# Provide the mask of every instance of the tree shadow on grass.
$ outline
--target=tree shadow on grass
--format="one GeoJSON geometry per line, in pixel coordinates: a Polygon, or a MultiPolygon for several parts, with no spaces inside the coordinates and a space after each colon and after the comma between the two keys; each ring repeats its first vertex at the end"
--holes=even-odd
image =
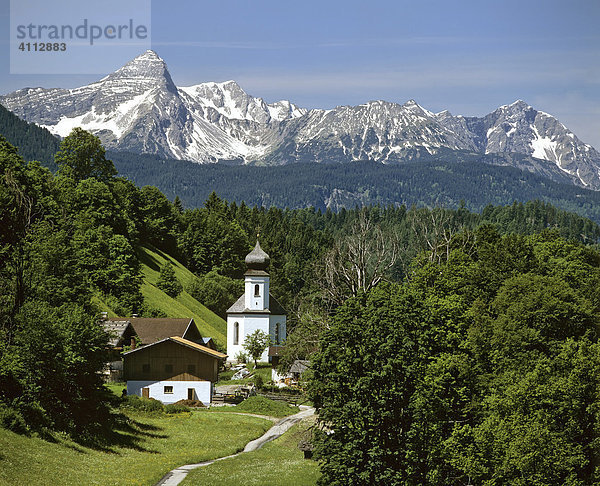
{"type": "MultiPolygon", "coordinates": [[[[153,270],[159,272],[161,267],[159,260],[153,256],[142,250],[137,251],[138,260],[153,270]]],[[[150,245],[150,249],[155,252],[164,256],[159,250],[151,246],[150,245]]]]}
{"type": "Polygon", "coordinates": [[[95,428],[93,432],[73,438],[74,442],[81,446],[102,452],[120,455],[119,449],[131,449],[139,452],[154,453],[158,454],[160,452],[148,448],[145,443],[149,439],[167,439],[168,435],[159,433],[164,429],[157,426],[137,421],[132,419],[121,413],[112,412],[110,421],[104,423],[99,427],[95,428]]]}

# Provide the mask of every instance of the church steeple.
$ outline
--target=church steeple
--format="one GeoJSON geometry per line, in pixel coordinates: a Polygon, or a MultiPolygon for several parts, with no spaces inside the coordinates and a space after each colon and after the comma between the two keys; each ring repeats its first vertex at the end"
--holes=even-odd
{"type": "Polygon", "coordinates": [[[261,249],[258,238],[255,247],[245,258],[245,262],[247,266],[247,270],[245,274],[245,301],[246,309],[257,311],[264,311],[269,309],[269,275],[266,270],[268,269],[270,262],[270,258],[268,254],[261,249]]]}
{"type": "Polygon", "coordinates": [[[245,262],[247,266],[248,270],[254,270],[265,271],[268,269],[270,262],[270,258],[268,254],[262,250],[259,242],[257,238],[256,244],[254,248],[245,258],[245,262]]]}

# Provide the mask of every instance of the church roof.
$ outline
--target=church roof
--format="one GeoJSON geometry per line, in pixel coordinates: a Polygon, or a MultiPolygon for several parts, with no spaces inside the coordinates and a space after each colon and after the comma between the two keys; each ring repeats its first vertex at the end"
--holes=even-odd
{"type": "Polygon", "coordinates": [[[255,246],[255,247],[245,258],[245,262],[249,270],[261,270],[265,271],[268,267],[270,262],[270,258],[268,254],[261,249],[258,239],[255,246]]]}
{"type": "Polygon", "coordinates": [[[248,313],[261,314],[286,315],[287,313],[286,311],[276,299],[269,292],[269,299],[270,305],[269,309],[261,310],[252,310],[245,308],[245,294],[242,294],[238,300],[227,310],[227,314],[244,314],[248,313]]]}

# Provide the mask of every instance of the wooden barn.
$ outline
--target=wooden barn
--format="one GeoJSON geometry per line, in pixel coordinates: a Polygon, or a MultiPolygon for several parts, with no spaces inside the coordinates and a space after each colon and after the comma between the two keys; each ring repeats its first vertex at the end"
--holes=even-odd
{"type": "Polygon", "coordinates": [[[124,377],[127,382],[127,394],[157,399],[167,404],[176,402],[183,399],[200,400],[207,406],[211,401],[212,386],[218,379],[218,373],[220,361],[225,360],[227,355],[210,348],[177,336],[172,336],[145,346],[134,349],[123,354],[124,377]]]}

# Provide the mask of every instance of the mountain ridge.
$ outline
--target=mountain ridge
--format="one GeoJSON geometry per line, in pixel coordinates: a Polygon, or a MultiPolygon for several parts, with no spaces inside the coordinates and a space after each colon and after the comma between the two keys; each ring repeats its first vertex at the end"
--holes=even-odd
{"type": "Polygon", "coordinates": [[[522,100],[501,106],[483,117],[455,116],[446,110],[434,113],[422,107],[413,99],[401,104],[377,99],[355,106],[339,106],[332,109],[303,109],[286,100],[271,103],[248,94],[234,81],[200,83],[185,87],[177,87],[171,77],[166,64],[154,51],[147,51],[95,83],[72,89],[25,88],[0,97],[0,103],[28,122],[33,122],[64,138],[75,125],[96,133],[108,149],[148,154],[200,163],[231,162],[240,164],[275,165],[302,162],[324,163],[371,160],[385,164],[396,164],[426,158],[447,151],[464,151],[480,154],[522,154],[529,157],[528,170],[560,180],[565,175],[575,185],[600,190],[600,153],[585,143],[553,116],[535,109],[522,100]]]}

